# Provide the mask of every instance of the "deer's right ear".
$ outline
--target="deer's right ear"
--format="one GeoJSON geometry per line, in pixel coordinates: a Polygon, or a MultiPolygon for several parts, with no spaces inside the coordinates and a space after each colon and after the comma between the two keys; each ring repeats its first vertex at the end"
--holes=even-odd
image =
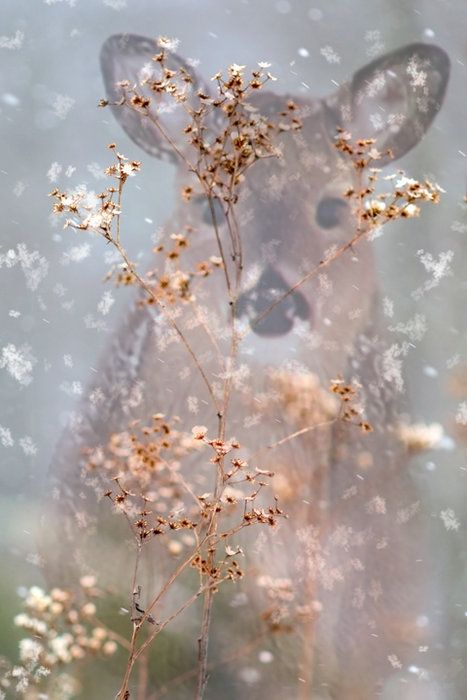
{"type": "Polygon", "coordinates": [[[177,146],[183,141],[183,130],[190,120],[186,110],[186,104],[195,104],[197,91],[202,87],[192,69],[173,53],[166,51],[166,67],[173,71],[183,68],[193,81],[182,85],[188,101],[182,103],[170,98],[164,93],[156,93],[148,87],[148,82],[161,79],[162,75],[160,65],[152,58],[162,51],[155,40],[131,34],[113,35],[104,44],[101,51],[101,67],[106,89],[107,97],[110,102],[121,102],[125,89],[117,84],[123,81],[128,81],[130,88],[135,87],[138,95],[150,99],[149,116],[145,116],[143,112],[126,105],[112,105],[112,112],[130,138],[150,155],[160,158],[176,161],[176,154],[155,122],[159,123],[164,131],[177,146]]]}
{"type": "MultiPolygon", "coordinates": [[[[325,101],[328,129],[333,139],[336,135],[335,128],[339,126],[351,132],[352,138],[375,138],[377,148],[382,152],[391,149],[393,159],[401,157],[417,144],[426,132],[440,108],[443,101],[449,77],[450,60],[443,50],[433,45],[425,44],[411,44],[375,60],[358,71],[350,82],[342,86],[334,96],[325,101]]],[[[391,158],[385,157],[379,164],[383,165],[391,158]]]]}

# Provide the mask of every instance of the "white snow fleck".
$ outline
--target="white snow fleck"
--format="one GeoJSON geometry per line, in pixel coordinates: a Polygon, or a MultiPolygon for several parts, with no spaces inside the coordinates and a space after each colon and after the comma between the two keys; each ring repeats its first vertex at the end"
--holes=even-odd
{"type": "Polygon", "coordinates": [[[52,106],[55,114],[61,119],[65,119],[71,109],[74,105],[76,100],[70,96],[58,94],[55,99],[52,106]]]}
{"type": "Polygon", "coordinates": [[[16,50],[22,47],[25,35],[21,30],[17,30],[13,36],[9,37],[5,35],[0,36],[0,48],[12,50],[16,50]]]}
{"type": "Polygon", "coordinates": [[[404,392],[404,382],[402,374],[402,357],[406,356],[410,347],[408,342],[404,342],[401,344],[395,343],[383,353],[382,362],[382,373],[384,380],[395,385],[396,389],[400,392],[404,392]]]}
{"type": "Polygon", "coordinates": [[[99,312],[103,315],[107,315],[115,302],[114,298],[111,291],[107,290],[104,293],[97,307],[99,312]]]}
{"type": "Polygon", "coordinates": [[[12,447],[14,444],[14,440],[11,433],[10,429],[0,425],[0,441],[3,447],[12,447]]]}
{"type": "Polygon", "coordinates": [[[53,162],[50,167],[47,173],[47,177],[51,183],[52,183],[56,182],[59,176],[62,171],[62,165],[61,165],[57,162],[53,162]]]}
{"type": "Polygon", "coordinates": [[[437,260],[429,253],[427,253],[423,250],[418,250],[417,254],[422,264],[427,272],[431,273],[432,277],[411,293],[414,300],[419,300],[426,292],[438,286],[442,278],[452,274],[451,265],[454,255],[453,250],[448,250],[440,253],[437,260]]]}
{"type": "Polygon", "coordinates": [[[74,246],[67,251],[62,254],[60,261],[62,265],[67,265],[71,262],[80,262],[89,256],[91,251],[91,247],[89,243],[84,243],[78,246],[74,246]]]}
{"type": "Polygon", "coordinates": [[[25,243],[19,243],[16,250],[10,249],[4,254],[0,253],[0,268],[4,266],[10,269],[19,263],[25,276],[27,288],[34,292],[46,276],[49,268],[49,263],[44,257],[40,255],[38,251],[29,252],[25,243]]]}
{"type": "Polygon", "coordinates": [[[71,382],[65,381],[60,384],[60,389],[69,396],[81,396],[83,392],[82,382],[76,380],[71,382]]]}
{"type": "Polygon", "coordinates": [[[188,396],[187,401],[188,409],[190,413],[197,414],[199,410],[199,404],[198,397],[194,396],[188,396]]]}
{"type": "Polygon", "coordinates": [[[13,193],[16,197],[20,197],[24,192],[26,188],[25,182],[21,181],[17,181],[13,189],[13,193]]]}
{"type": "Polygon", "coordinates": [[[330,45],[326,45],[320,49],[320,54],[325,58],[328,63],[334,64],[338,64],[341,62],[341,58],[330,45]]]}
{"type": "Polygon", "coordinates": [[[402,664],[399,660],[397,656],[394,654],[388,655],[388,660],[393,668],[396,669],[400,669],[402,668],[402,664]]]}
{"type": "Polygon", "coordinates": [[[34,366],[38,360],[32,354],[30,346],[25,344],[18,348],[11,343],[4,346],[0,357],[0,368],[6,369],[11,376],[24,386],[29,385],[33,379],[32,372],[34,366]]]}
{"type": "Polygon", "coordinates": [[[383,312],[386,317],[391,318],[394,316],[394,302],[387,296],[383,298],[383,312]]]}
{"type": "Polygon", "coordinates": [[[401,322],[393,326],[389,326],[389,330],[392,332],[397,332],[408,336],[411,341],[413,342],[422,340],[423,337],[427,331],[426,317],[421,314],[416,314],[410,319],[405,324],[401,322]]]}
{"type": "Polygon", "coordinates": [[[32,456],[36,455],[38,450],[31,437],[29,436],[25,436],[19,439],[19,444],[23,451],[26,456],[32,456]]]}
{"type": "Polygon", "coordinates": [[[87,169],[96,180],[105,179],[106,176],[104,172],[104,168],[98,163],[94,161],[87,165],[87,169]]]}
{"type": "Polygon", "coordinates": [[[452,530],[457,531],[460,527],[460,523],[457,518],[453,509],[449,508],[440,511],[439,516],[443,523],[447,531],[451,531],[452,530]]]}

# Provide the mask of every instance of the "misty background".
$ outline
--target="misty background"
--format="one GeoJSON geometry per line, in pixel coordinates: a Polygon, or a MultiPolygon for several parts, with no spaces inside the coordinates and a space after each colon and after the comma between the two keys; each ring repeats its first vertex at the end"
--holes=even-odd
{"type": "Polygon", "coordinates": [[[143,161],[142,173],[126,187],[124,210],[126,244],[132,258],[144,255],[159,227],[168,219],[175,204],[174,167],[151,159],[127,138],[109,111],[96,108],[104,90],[99,65],[100,46],[110,34],[128,32],[155,37],[161,34],[180,39],[179,55],[199,61],[197,71],[206,78],[234,62],[254,67],[258,61],[271,61],[277,92],[324,97],[370,60],[407,43],[421,41],[438,44],[451,56],[451,77],[444,105],[424,140],[396,165],[417,179],[432,178],[446,191],[437,207],[424,208],[420,219],[390,225],[375,243],[382,294],[394,302],[394,325],[422,313],[429,329],[404,362],[413,421],[441,423],[446,434],[438,449],[421,455],[413,464],[413,471],[432,516],[432,541],[439,554],[437,571],[433,572],[446,636],[461,659],[467,647],[467,589],[465,537],[467,403],[467,337],[467,211],[465,203],[467,154],[465,97],[467,46],[464,0],[347,0],[126,0],[2,0],[0,28],[0,214],[0,353],[1,402],[0,407],[0,550],[1,561],[0,652],[14,657],[18,636],[11,620],[19,609],[17,588],[43,581],[35,540],[53,447],[86,387],[99,358],[130,299],[130,293],[101,283],[108,268],[102,239],[62,228],[58,219],[53,221],[48,193],[56,184],[65,189],[84,183],[98,192],[105,184],[100,171],[112,161],[106,145],[114,140],[125,155],[143,161]],[[451,274],[417,301],[411,294],[428,276],[416,253],[422,249],[434,257],[452,250],[451,274]],[[439,513],[451,508],[456,526],[448,528],[439,513]],[[13,360],[18,350],[24,362],[13,360]]]}

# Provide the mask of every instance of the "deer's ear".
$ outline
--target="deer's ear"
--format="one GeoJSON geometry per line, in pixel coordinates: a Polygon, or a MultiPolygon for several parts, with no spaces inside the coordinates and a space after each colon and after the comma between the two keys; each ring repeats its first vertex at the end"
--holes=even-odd
{"type": "MultiPolygon", "coordinates": [[[[120,102],[125,90],[117,84],[122,81],[128,81],[131,87],[135,87],[137,94],[150,99],[149,111],[151,116],[157,119],[164,131],[177,146],[183,142],[183,130],[190,120],[186,110],[186,105],[195,104],[197,100],[197,92],[202,89],[200,83],[193,70],[176,55],[167,51],[166,68],[176,71],[182,67],[193,81],[189,83],[182,83],[187,99],[186,103],[181,103],[163,93],[154,93],[145,81],[159,80],[162,74],[159,63],[152,58],[162,51],[155,40],[132,34],[112,35],[104,44],[101,51],[101,67],[108,99],[112,102],[120,102]]],[[[112,106],[113,114],[131,139],[149,154],[159,158],[177,159],[175,153],[152,119],[143,115],[140,111],[124,105],[112,106]]]]}
{"type": "Polygon", "coordinates": [[[333,104],[331,99],[328,103],[333,115],[334,126],[344,127],[351,132],[353,138],[376,138],[376,146],[380,151],[391,150],[394,158],[401,157],[417,144],[425,133],[442,105],[449,77],[450,62],[445,52],[436,46],[425,44],[411,44],[375,60],[358,71],[350,82],[339,91],[333,104]]]}

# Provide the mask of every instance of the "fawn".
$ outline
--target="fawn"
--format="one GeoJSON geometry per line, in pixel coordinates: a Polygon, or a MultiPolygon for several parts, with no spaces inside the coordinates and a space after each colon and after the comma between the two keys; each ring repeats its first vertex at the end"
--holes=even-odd
{"type": "MultiPolygon", "coordinates": [[[[332,245],[339,246],[351,239],[357,222],[344,192],[355,185],[355,172],[334,146],[336,128],[346,129],[356,138],[373,138],[384,156],[379,166],[401,157],[420,141],[441,106],[449,77],[449,61],[443,50],[428,44],[411,44],[372,61],[327,99],[294,98],[303,127],[279,135],[281,156],[256,165],[242,185],[235,211],[243,242],[242,278],[235,299],[235,315],[246,336],[239,346],[232,398],[228,412],[228,432],[253,451],[277,442],[276,448],[261,452],[260,466],[275,473],[274,487],[289,517],[268,541],[256,540],[252,557],[259,586],[251,578],[243,585],[246,594],[245,621],[225,604],[214,621],[213,636],[221,647],[255,627],[254,613],[264,611],[260,588],[268,589],[270,607],[263,616],[279,632],[287,606],[293,606],[301,621],[276,638],[274,671],[247,689],[233,675],[217,690],[223,697],[368,699],[373,698],[438,698],[435,680],[411,681],[406,668],[423,664],[419,651],[433,633],[425,617],[429,608],[428,555],[416,488],[408,470],[408,456],[393,434],[402,407],[401,394],[384,372],[383,355],[388,346],[378,308],[378,287],[371,241],[365,240],[336,259],[323,272],[286,294],[307,271],[316,267],[332,245]],[[368,434],[342,421],[327,422],[326,387],[339,376],[359,384],[365,415],[374,430],[368,434]],[[312,424],[319,426],[290,441],[281,439],[312,424]]],[[[214,434],[217,418],[209,393],[186,352],[153,308],[140,305],[131,310],[102,361],[100,374],[92,389],[100,388],[105,399],[98,407],[86,401],[79,419],[59,443],[53,468],[61,520],[50,528],[60,532],[55,546],[65,570],[67,557],[80,572],[109,569],[109,580],[121,591],[115,579],[128,556],[106,533],[89,476],[81,482],[82,449],[99,446],[134,419],[144,419],[156,412],[180,416],[183,423],[203,422],[214,434]],[[190,414],[187,399],[195,397],[198,415],[190,414]]],[[[216,391],[228,355],[226,325],[231,312],[221,272],[209,276],[196,294],[196,306],[180,311],[176,321],[187,333],[216,391]]],[[[153,105],[175,152],[150,120],[127,106],[113,104],[113,113],[132,140],[150,155],[181,163],[177,153],[188,150],[183,132],[187,119],[181,105],[170,110],[162,99],[153,105]]],[[[101,63],[108,99],[117,104],[122,94],[121,80],[136,84],[159,49],[154,40],[132,35],[109,37],[102,50],[101,63]]],[[[212,214],[202,197],[180,204],[167,225],[168,231],[194,230],[186,257],[194,263],[216,253],[212,214]]],[[[261,89],[250,103],[265,116],[279,114],[289,98],[261,89]]],[[[184,66],[199,91],[210,93],[193,69],[172,53],[168,67],[184,66]]],[[[166,563],[155,554],[145,575],[151,588],[166,563]]],[[[185,167],[177,167],[177,186],[182,188],[191,181],[185,167]]],[[[220,237],[228,238],[221,204],[218,213],[220,237]]],[[[193,475],[195,487],[206,491],[206,477],[193,475]]],[[[224,261],[234,277],[232,260],[224,261]]]]}

